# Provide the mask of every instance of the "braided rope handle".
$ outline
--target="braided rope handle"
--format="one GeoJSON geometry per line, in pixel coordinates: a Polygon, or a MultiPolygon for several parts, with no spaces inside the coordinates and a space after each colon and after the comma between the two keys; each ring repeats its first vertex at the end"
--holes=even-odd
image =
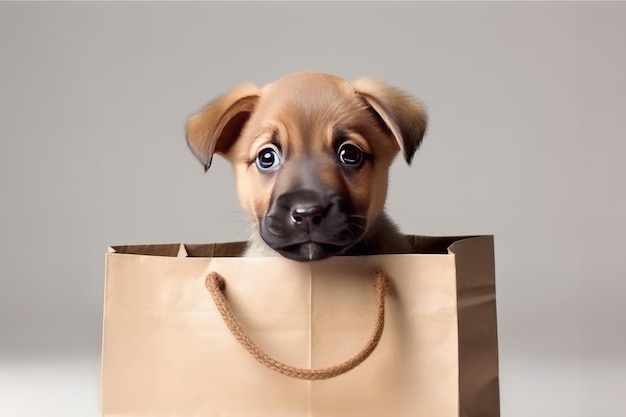
{"type": "Polygon", "coordinates": [[[301,368],[291,366],[275,360],[259,348],[256,344],[247,334],[235,317],[225,296],[226,283],[223,277],[215,272],[208,273],[205,284],[214,301],[217,308],[227,326],[238,341],[258,362],[273,370],[290,377],[306,380],[321,380],[331,378],[345,373],[353,369],[369,357],[376,347],[382,335],[385,318],[385,299],[390,283],[389,278],[383,271],[377,271],[373,277],[376,294],[376,318],[373,332],[366,344],[356,355],[343,362],[333,366],[315,369],[301,368]]]}

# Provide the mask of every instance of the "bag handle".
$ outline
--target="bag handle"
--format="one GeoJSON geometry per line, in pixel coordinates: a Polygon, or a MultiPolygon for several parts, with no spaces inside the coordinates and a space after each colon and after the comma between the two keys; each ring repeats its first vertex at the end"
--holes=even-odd
{"type": "Polygon", "coordinates": [[[224,294],[226,287],[225,279],[216,272],[209,273],[206,279],[206,286],[212,297],[218,310],[227,326],[238,341],[258,362],[273,370],[290,377],[306,380],[319,380],[328,379],[345,373],[353,369],[369,357],[376,347],[382,335],[385,316],[385,297],[388,291],[390,283],[389,276],[380,270],[375,273],[373,278],[376,295],[376,316],[374,330],[364,347],[354,356],[339,364],[325,368],[311,369],[294,367],[275,360],[259,348],[256,344],[247,334],[235,317],[224,294]]]}

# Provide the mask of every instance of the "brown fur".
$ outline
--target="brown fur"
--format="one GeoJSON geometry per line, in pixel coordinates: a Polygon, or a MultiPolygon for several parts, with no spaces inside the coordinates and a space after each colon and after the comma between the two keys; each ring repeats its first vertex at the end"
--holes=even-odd
{"type": "MultiPolygon", "coordinates": [[[[187,141],[194,154],[208,170],[214,153],[222,154],[232,165],[236,179],[239,198],[244,209],[254,220],[258,229],[276,207],[278,198],[293,191],[308,190],[340,196],[350,203],[349,216],[364,218],[364,235],[333,253],[319,255],[315,249],[309,254],[294,255],[296,260],[309,260],[336,254],[364,254],[405,252],[408,248],[402,236],[384,214],[383,209],[387,191],[388,169],[399,150],[409,164],[422,139],[426,128],[426,114],[419,103],[400,91],[374,80],[364,78],[352,83],[332,75],[317,73],[298,73],[281,79],[260,89],[252,85],[244,85],[212,102],[189,120],[187,127],[187,141]],[[373,158],[357,169],[348,169],[338,162],[337,145],[349,139],[373,158]],[[259,150],[271,143],[276,143],[280,148],[282,162],[276,171],[262,173],[255,163],[259,150]]],[[[253,238],[248,254],[272,254],[262,239],[253,238]]]]}

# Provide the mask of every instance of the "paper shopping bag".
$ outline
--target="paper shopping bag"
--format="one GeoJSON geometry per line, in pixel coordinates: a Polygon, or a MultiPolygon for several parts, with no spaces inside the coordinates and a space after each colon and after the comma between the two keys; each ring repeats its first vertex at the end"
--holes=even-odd
{"type": "Polygon", "coordinates": [[[492,236],[439,238],[412,236],[414,254],[332,258],[310,263],[299,263],[280,257],[241,257],[245,243],[193,245],[178,244],[113,247],[107,255],[102,368],[102,414],[106,417],[270,417],[374,417],[490,417],[499,415],[497,350],[493,241],[492,236]]]}

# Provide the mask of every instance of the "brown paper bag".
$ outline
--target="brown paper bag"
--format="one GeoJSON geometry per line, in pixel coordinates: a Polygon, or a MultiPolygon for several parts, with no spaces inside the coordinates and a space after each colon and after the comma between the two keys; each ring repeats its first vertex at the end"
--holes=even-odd
{"type": "Polygon", "coordinates": [[[493,246],[493,237],[439,238],[413,236],[415,254],[332,258],[314,263],[300,263],[281,258],[238,258],[245,244],[116,246],[107,253],[102,376],[102,404],[104,417],[235,417],[347,417],[480,417],[499,416],[497,346],[493,246]],[[281,374],[256,360],[232,333],[206,287],[214,282],[214,297],[221,293],[234,321],[254,345],[275,362],[304,370],[323,369],[348,362],[372,342],[376,346],[353,369],[328,379],[304,380],[281,374]],[[379,342],[371,341],[377,318],[377,297],[372,278],[379,269],[391,280],[384,304],[384,327],[379,342]],[[208,278],[224,277],[225,289],[208,278]]]}

